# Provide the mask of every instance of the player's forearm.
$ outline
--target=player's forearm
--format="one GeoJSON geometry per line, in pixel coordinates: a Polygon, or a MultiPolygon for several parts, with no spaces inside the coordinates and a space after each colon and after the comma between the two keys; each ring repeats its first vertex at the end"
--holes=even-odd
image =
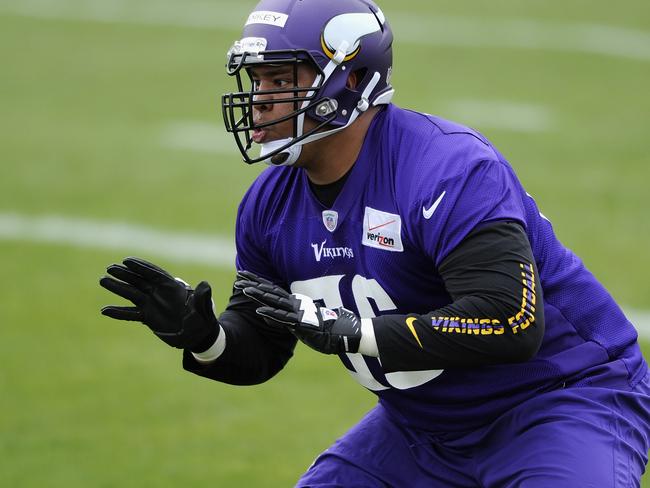
{"type": "Polygon", "coordinates": [[[379,356],[385,369],[394,371],[466,367],[525,361],[534,356],[540,346],[544,332],[543,302],[537,271],[526,235],[519,225],[503,222],[477,231],[471,235],[445,260],[440,271],[453,300],[449,305],[426,314],[388,315],[373,319],[373,329],[377,343],[379,356]]]}
{"type": "Polygon", "coordinates": [[[184,351],[183,367],[187,370],[201,376],[230,384],[241,385],[250,385],[262,383],[271,378],[281,370],[292,356],[296,340],[288,331],[269,328],[260,316],[255,313],[255,305],[250,303],[239,293],[235,293],[226,309],[219,317],[221,331],[216,341],[211,347],[216,357],[209,361],[201,359],[211,357],[210,350],[201,354],[184,351]]]}
{"type": "Polygon", "coordinates": [[[469,313],[469,309],[493,308],[487,299],[480,297],[466,297],[453,305],[422,315],[389,315],[373,319],[373,325],[379,356],[385,369],[393,371],[435,369],[455,367],[468,367],[526,361],[533,357],[539,348],[544,332],[543,307],[538,307],[534,313],[522,309],[509,317],[499,313],[469,313]]]}

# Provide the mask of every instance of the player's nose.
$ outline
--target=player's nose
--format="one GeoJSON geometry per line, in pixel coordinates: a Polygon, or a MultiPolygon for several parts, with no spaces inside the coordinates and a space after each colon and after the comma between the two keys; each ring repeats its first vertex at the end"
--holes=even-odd
{"type": "Polygon", "coordinates": [[[253,96],[253,106],[254,110],[261,112],[265,112],[270,110],[272,108],[272,104],[268,102],[270,102],[273,96],[269,94],[259,93],[254,93],[253,96]]]}

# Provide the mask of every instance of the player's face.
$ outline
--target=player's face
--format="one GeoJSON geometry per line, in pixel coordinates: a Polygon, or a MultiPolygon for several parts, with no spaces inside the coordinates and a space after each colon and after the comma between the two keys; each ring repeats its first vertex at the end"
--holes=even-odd
{"type": "MultiPolygon", "coordinates": [[[[276,66],[263,66],[250,68],[249,73],[253,81],[256,91],[291,89],[297,87],[303,87],[307,88],[311,86],[316,75],[314,69],[304,65],[298,65],[296,81],[293,65],[278,65],[276,66]]],[[[289,101],[283,104],[280,100],[306,96],[307,90],[298,93],[292,92],[286,93],[264,94],[254,95],[254,101],[267,103],[256,103],[253,107],[253,120],[256,125],[268,123],[288,115],[300,107],[301,102],[289,101]]],[[[294,120],[293,118],[253,131],[252,138],[255,143],[265,143],[284,138],[294,137],[294,120]]],[[[317,124],[305,116],[304,133],[317,124]]]]}

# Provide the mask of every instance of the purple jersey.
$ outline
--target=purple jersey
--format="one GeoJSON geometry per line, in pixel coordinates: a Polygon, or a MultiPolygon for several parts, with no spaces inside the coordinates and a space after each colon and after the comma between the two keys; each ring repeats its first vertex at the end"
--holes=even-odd
{"type": "Polygon", "coordinates": [[[509,220],[521,223],[526,230],[539,271],[543,291],[546,334],[537,356],[528,362],[475,368],[416,371],[385,371],[380,359],[354,354],[341,355],[342,362],[358,382],[378,395],[384,408],[408,426],[434,431],[466,430],[483,424],[532,396],[568,384],[631,386],[643,378],[647,368],[636,341],[637,332],[605,289],[595,279],[576,256],[555,238],[550,222],[543,217],[501,154],[479,133],[449,121],[390,105],[374,117],[358,159],[332,208],[325,208],[313,195],[304,170],[296,168],[269,168],[258,177],[241,202],[237,224],[237,268],[248,270],[325,303],[329,307],[345,306],[364,317],[398,313],[426,313],[451,303],[437,269],[446,256],[476,227],[491,221],[509,220]]]}

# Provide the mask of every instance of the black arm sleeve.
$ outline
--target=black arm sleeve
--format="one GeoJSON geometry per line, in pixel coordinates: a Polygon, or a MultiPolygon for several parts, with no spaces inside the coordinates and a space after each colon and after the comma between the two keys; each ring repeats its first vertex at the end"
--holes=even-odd
{"type": "Polygon", "coordinates": [[[527,361],[538,352],[544,333],[543,299],[536,266],[526,233],[519,224],[512,222],[497,222],[474,230],[443,261],[439,270],[445,286],[453,301],[449,305],[423,315],[386,315],[372,319],[382,365],[387,372],[466,367],[527,361]]]}
{"type": "Polygon", "coordinates": [[[260,305],[247,297],[239,290],[233,288],[233,293],[226,308],[218,320],[226,335],[226,346],[223,354],[212,363],[202,364],[196,361],[189,350],[184,351],[183,366],[186,370],[203,377],[234,385],[251,385],[265,382],[281,370],[292,356],[297,340],[287,329],[269,326],[255,311],[260,305]]]}

